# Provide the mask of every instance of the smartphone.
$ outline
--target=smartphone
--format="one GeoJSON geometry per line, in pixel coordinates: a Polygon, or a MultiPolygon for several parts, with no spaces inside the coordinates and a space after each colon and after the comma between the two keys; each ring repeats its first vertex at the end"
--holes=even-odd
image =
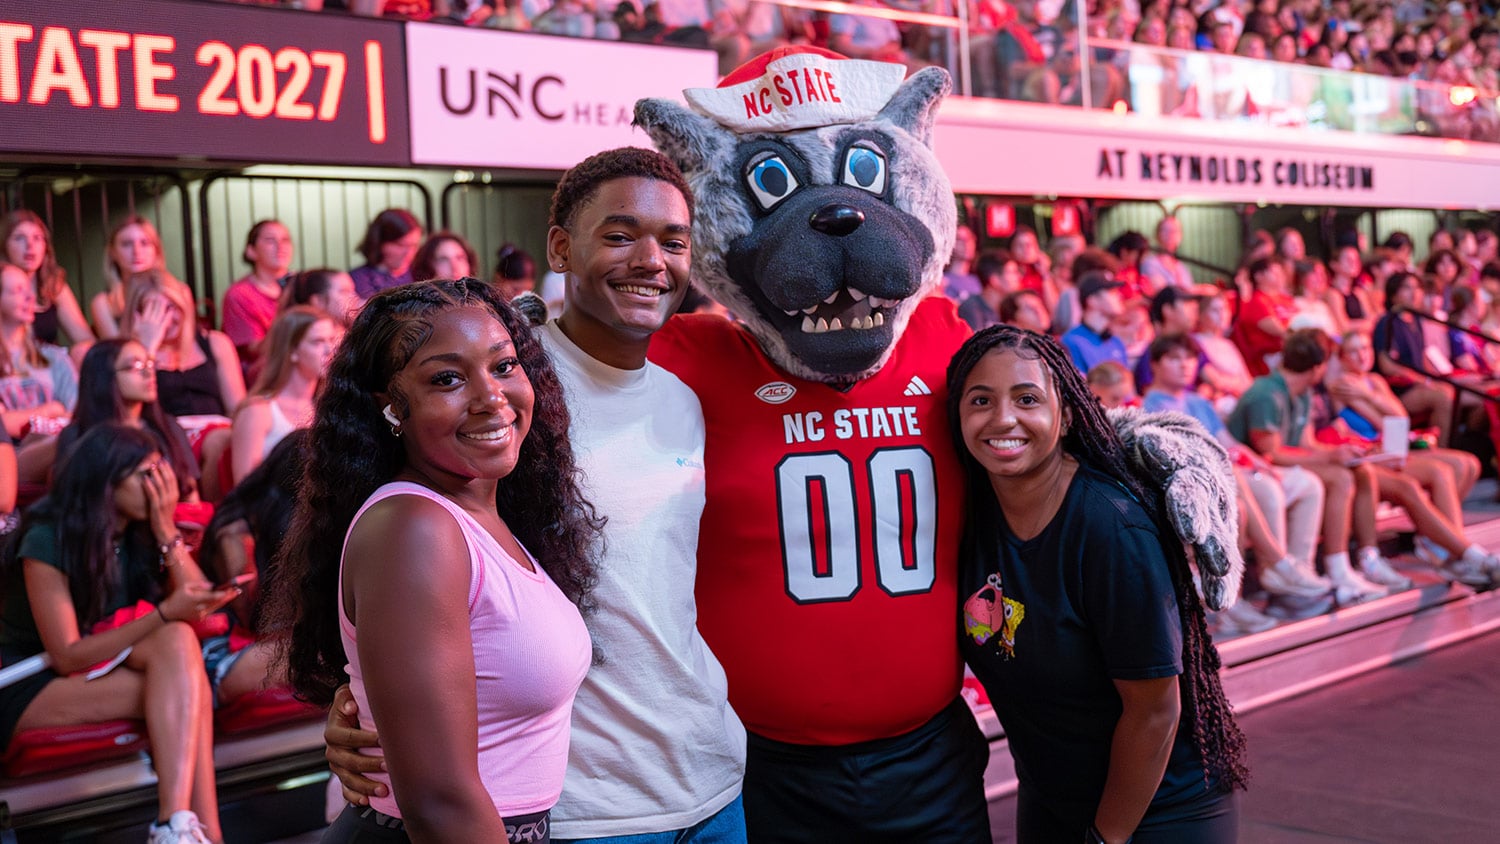
{"type": "Polygon", "coordinates": [[[257,574],[254,572],[247,572],[234,577],[224,582],[215,584],[212,588],[216,591],[220,591],[232,588],[242,588],[257,579],[257,574]]]}

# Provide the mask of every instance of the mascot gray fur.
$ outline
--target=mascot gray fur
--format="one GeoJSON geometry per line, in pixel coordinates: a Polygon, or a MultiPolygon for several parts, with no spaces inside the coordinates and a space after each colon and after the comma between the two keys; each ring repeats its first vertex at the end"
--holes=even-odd
{"type": "MultiPolygon", "coordinates": [[[[869,376],[887,362],[920,299],[938,291],[955,236],[956,210],[952,188],[932,149],[935,113],[952,86],[946,71],[929,66],[908,77],[874,116],[856,122],[775,132],[740,132],[667,99],[646,99],[636,104],[636,122],[683,172],[697,197],[693,247],[693,279],[742,320],[771,359],[793,376],[837,385],[869,376]],[[873,150],[882,160],[873,183],[861,185],[851,159],[873,150]],[[753,183],[756,167],[787,176],[779,195],[753,183]]],[[[1184,415],[1125,410],[1109,414],[1131,457],[1162,482],[1173,527],[1194,552],[1208,606],[1220,610],[1236,602],[1244,564],[1239,548],[1233,470],[1223,447],[1184,415]]],[[[782,57],[808,52],[785,50],[766,54],[754,64],[757,71],[782,57]]],[[[689,102],[703,103],[705,92],[689,92],[689,102]]]]}

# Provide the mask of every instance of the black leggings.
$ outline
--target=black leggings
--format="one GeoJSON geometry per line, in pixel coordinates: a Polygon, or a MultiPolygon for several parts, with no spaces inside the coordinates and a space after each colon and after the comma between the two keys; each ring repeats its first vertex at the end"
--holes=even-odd
{"type": "MultiPolygon", "coordinates": [[[[1132,844],[1235,844],[1238,840],[1239,818],[1239,792],[1225,794],[1194,816],[1155,823],[1149,814],[1131,837],[1132,844]]],[[[1038,800],[1027,795],[1023,786],[1017,798],[1016,832],[1018,844],[1048,844],[1083,840],[1087,825],[1076,826],[1054,815],[1038,800]]]]}

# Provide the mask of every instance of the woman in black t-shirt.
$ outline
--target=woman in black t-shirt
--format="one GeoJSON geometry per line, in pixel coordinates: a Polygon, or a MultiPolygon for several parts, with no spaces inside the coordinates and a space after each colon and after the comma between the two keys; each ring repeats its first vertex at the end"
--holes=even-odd
{"type": "Polygon", "coordinates": [[[955,356],[948,373],[950,426],[967,471],[969,509],[961,561],[962,647],[966,661],[985,687],[1007,734],[1019,780],[1017,829],[1020,842],[1231,842],[1236,838],[1237,804],[1233,791],[1247,780],[1240,758],[1243,742],[1218,680],[1219,657],[1212,647],[1183,547],[1161,518],[1162,494],[1128,465],[1118,436],[1063,349],[1052,339],[1002,324],[975,334],[955,356]]]}

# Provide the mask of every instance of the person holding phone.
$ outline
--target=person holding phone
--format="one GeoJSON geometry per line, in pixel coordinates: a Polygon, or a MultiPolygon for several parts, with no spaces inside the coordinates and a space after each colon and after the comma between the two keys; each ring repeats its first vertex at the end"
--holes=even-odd
{"type": "Polygon", "coordinates": [[[214,589],[191,556],[172,519],[178,496],[178,483],[155,438],[144,430],[106,423],[84,434],[58,468],[51,493],[28,510],[1,563],[0,662],[6,665],[45,652],[51,667],[0,690],[0,736],[7,744],[16,731],[121,719],[144,719],[157,780],[158,820],[149,833],[152,844],[222,842],[216,794],[210,695],[194,624],[235,598],[238,589],[214,589]]]}

